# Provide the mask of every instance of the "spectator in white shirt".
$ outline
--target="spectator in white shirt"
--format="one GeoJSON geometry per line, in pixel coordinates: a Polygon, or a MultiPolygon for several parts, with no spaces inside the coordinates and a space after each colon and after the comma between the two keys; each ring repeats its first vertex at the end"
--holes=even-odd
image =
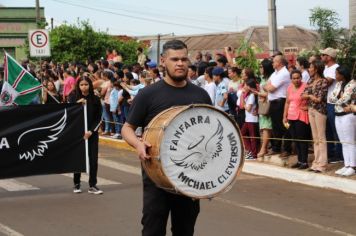
{"type": "Polygon", "coordinates": [[[205,83],[204,88],[208,93],[211,99],[213,105],[215,106],[214,101],[215,103],[216,86],[215,81],[214,83],[213,77],[212,70],[213,72],[213,67],[209,67],[207,68],[206,68],[204,76],[205,80],[205,83]]]}
{"type": "MultiPolygon", "coordinates": [[[[289,72],[285,66],[284,61],[284,56],[278,55],[273,58],[273,67],[275,71],[271,76],[266,84],[263,89],[268,92],[268,99],[270,102],[270,114],[272,122],[272,132],[274,138],[280,139],[286,135],[287,131],[283,123],[283,115],[284,107],[286,99],[287,89],[290,83],[290,76],[289,72]]],[[[273,153],[281,152],[282,144],[281,140],[275,140],[272,144],[272,149],[273,153]]],[[[285,149],[283,154],[288,154],[292,151],[290,145],[285,145],[284,148],[285,149]]]]}
{"type": "MultiPolygon", "coordinates": [[[[335,123],[335,103],[330,100],[331,96],[336,84],[336,68],[340,67],[336,62],[337,50],[332,48],[327,48],[321,51],[321,58],[325,65],[324,73],[324,77],[328,80],[328,85],[329,85],[328,89],[327,100],[327,114],[326,133],[326,137],[327,141],[340,141],[336,130],[335,123]]],[[[340,143],[336,144],[332,143],[327,143],[327,148],[328,162],[331,163],[339,162],[343,161],[342,147],[340,143]]]]}

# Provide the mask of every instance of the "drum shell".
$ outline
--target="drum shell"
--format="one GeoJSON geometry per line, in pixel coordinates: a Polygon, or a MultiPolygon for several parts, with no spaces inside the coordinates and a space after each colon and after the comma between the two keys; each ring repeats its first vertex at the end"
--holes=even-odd
{"type": "Polygon", "coordinates": [[[163,111],[156,116],[151,121],[148,125],[143,135],[143,140],[147,141],[151,144],[151,148],[148,149],[148,153],[151,157],[151,160],[142,161],[142,165],[146,173],[155,184],[159,187],[173,193],[178,193],[174,188],[173,184],[172,184],[164,173],[163,167],[160,160],[160,145],[162,141],[164,134],[164,130],[175,117],[187,107],[185,106],[177,106],[163,111]]]}
{"type": "Polygon", "coordinates": [[[227,115],[223,112],[211,106],[207,105],[192,105],[188,106],[183,106],[173,107],[161,112],[154,118],[151,121],[148,125],[143,135],[143,140],[147,141],[153,146],[148,149],[148,153],[151,157],[151,159],[142,162],[142,165],[146,173],[150,178],[156,185],[156,186],[165,190],[169,192],[183,195],[188,196],[194,198],[203,199],[210,198],[214,197],[220,193],[228,191],[236,180],[236,177],[241,173],[244,160],[244,149],[242,149],[242,156],[240,160],[239,166],[235,176],[234,177],[224,190],[221,191],[212,195],[192,196],[187,193],[179,192],[175,187],[174,183],[166,176],[162,163],[160,159],[160,151],[161,145],[164,135],[165,130],[177,115],[185,110],[190,109],[196,107],[205,107],[216,110],[225,116],[232,123],[238,132],[241,147],[243,147],[242,138],[240,131],[236,123],[227,115]]]}

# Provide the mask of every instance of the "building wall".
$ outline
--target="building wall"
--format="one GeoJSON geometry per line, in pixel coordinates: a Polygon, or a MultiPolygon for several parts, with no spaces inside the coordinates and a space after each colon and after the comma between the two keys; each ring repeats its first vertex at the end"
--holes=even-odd
{"type": "Polygon", "coordinates": [[[355,25],[356,27],[356,0],[349,0],[349,28],[352,29],[355,25]]]}
{"type": "MultiPolygon", "coordinates": [[[[30,8],[10,7],[12,8],[1,7],[0,10],[0,63],[3,63],[3,51],[6,50],[10,54],[16,58],[17,60],[21,60],[27,57],[25,46],[24,48],[25,41],[28,37],[28,32],[29,30],[38,28],[36,22],[36,8],[30,8]]],[[[45,21],[44,14],[44,8],[41,8],[40,11],[41,21],[45,21]]]]}

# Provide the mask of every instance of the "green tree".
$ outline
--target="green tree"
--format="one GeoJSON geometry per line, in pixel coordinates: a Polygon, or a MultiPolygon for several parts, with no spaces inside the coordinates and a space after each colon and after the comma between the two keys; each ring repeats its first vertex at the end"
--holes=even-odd
{"type": "Polygon", "coordinates": [[[122,54],[125,64],[132,64],[136,62],[136,51],[140,44],[134,40],[122,41],[115,38],[109,35],[105,32],[99,32],[95,31],[88,21],[78,21],[77,24],[67,25],[69,24],[64,24],[57,27],[50,31],[51,58],[58,62],[79,61],[84,62],[89,59],[94,60],[100,59],[101,57],[105,57],[105,53],[106,49],[115,49],[122,54]]]}
{"type": "Polygon", "coordinates": [[[339,37],[341,31],[339,28],[339,22],[340,20],[338,16],[338,13],[332,10],[324,8],[316,7],[310,10],[312,15],[309,18],[310,23],[312,26],[316,26],[317,30],[317,31],[320,35],[321,39],[320,42],[320,47],[323,48],[331,47],[336,48],[338,43],[338,35],[339,37]]]}
{"type": "Polygon", "coordinates": [[[259,62],[257,58],[256,57],[256,53],[260,53],[262,50],[255,45],[251,45],[245,40],[241,40],[240,46],[236,49],[236,53],[237,57],[235,59],[236,64],[241,68],[248,68],[252,69],[255,73],[257,76],[259,73],[259,62]]]}
{"type": "Polygon", "coordinates": [[[338,63],[341,64],[346,65],[351,69],[353,78],[355,78],[356,74],[356,27],[355,25],[351,31],[350,29],[350,33],[344,35],[344,36],[340,42],[338,48],[339,48],[338,59],[338,63]]]}

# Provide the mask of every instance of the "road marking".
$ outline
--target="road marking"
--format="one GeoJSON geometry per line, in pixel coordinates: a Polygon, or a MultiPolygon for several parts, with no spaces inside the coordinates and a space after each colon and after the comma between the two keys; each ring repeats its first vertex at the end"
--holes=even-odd
{"type": "MultiPolygon", "coordinates": [[[[237,207],[238,207],[246,209],[264,214],[279,218],[290,221],[295,223],[304,224],[318,229],[321,230],[333,233],[340,235],[349,236],[356,236],[356,235],[338,230],[337,229],[310,222],[296,218],[283,215],[275,212],[269,211],[251,206],[247,205],[243,205],[229,200],[218,197],[217,196],[214,200],[237,207]]],[[[109,160],[101,159],[99,159],[99,164],[107,167],[116,169],[122,171],[127,172],[132,174],[141,175],[141,168],[134,167],[130,165],[124,164],[109,160]]]]}
{"type": "Polygon", "coordinates": [[[247,205],[240,204],[236,202],[218,197],[217,196],[214,200],[227,204],[237,207],[246,209],[261,213],[275,217],[294,222],[295,223],[304,224],[318,229],[324,231],[337,234],[339,235],[350,236],[356,236],[353,234],[344,232],[334,228],[325,226],[319,224],[313,223],[307,221],[292,217],[290,217],[277,213],[271,211],[263,210],[263,209],[247,205]]]}
{"type": "Polygon", "coordinates": [[[116,162],[114,161],[102,159],[99,159],[99,164],[104,166],[107,167],[111,168],[125,172],[138,175],[141,175],[141,168],[139,168],[129,165],[121,163],[116,162]]]}
{"type": "Polygon", "coordinates": [[[16,231],[5,225],[0,223],[0,233],[1,233],[7,236],[24,236],[24,235],[16,231]]]}
{"type": "Polygon", "coordinates": [[[20,191],[32,190],[36,190],[40,189],[29,184],[18,181],[14,179],[3,179],[5,180],[0,180],[0,188],[2,188],[8,191],[14,192],[15,191],[20,191]]]}
{"type": "MultiPolygon", "coordinates": [[[[100,186],[107,185],[115,185],[122,184],[122,183],[114,181],[99,177],[97,177],[98,186],[99,184],[100,186]]],[[[87,174],[83,174],[83,172],[81,176],[81,181],[88,182],[89,182],[89,176],[87,174]]],[[[68,177],[73,178],[73,174],[61,174],[64,176],[68,177]]]]}

